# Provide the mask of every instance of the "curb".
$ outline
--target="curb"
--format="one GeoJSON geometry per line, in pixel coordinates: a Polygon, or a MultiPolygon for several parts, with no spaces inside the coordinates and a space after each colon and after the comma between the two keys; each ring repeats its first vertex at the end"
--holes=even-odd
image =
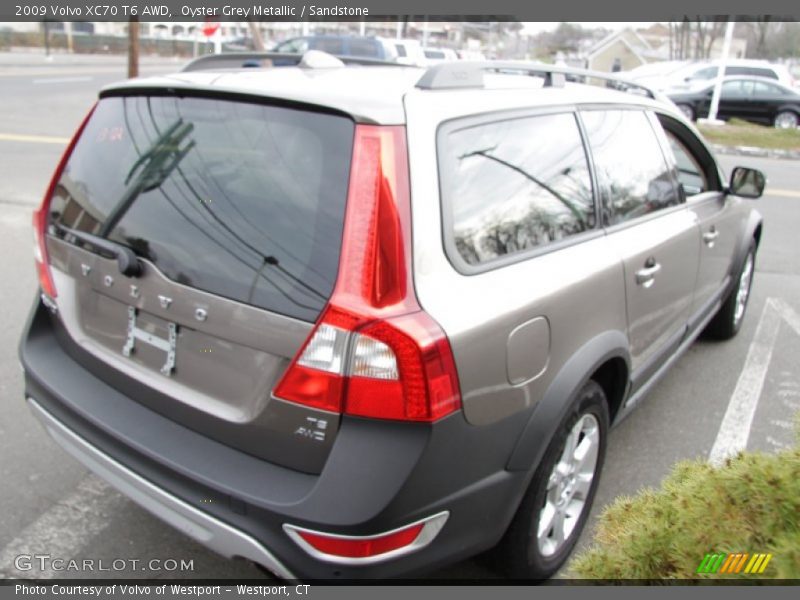
{"type": "Polygon", "coordinates": [[[794,160],[800,160],[800,151],[776,149],[767,149],[758,147],[740,146],[728,146],[717,144],[712,144],[712,147],[717,154],[736,155],[761,157],[794,160]]]}

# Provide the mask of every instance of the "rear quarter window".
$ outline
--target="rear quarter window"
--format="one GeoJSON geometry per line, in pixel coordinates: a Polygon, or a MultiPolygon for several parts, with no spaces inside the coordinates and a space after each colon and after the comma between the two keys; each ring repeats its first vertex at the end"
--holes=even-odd
{"type": "Polygon", "coordinates": [[[446,235],[450,242],[450,253],[467,265],[475,266],[514,256],[592,229],[596,225],[592,185],[581,137],[574,114],[549,114],[490,122],[439,133],[439,150],[446,235]]]}

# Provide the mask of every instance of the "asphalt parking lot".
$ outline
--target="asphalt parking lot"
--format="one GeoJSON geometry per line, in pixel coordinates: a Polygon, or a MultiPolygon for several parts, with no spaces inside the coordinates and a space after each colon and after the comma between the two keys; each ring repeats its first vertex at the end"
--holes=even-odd
{"type": "MultiPolygon", "coordinates": [[[[121,61],[101,59],[43,61],[39,58],[0,55],[0,170],[0,287],[2,294],[0,314],[0,474],[5,492],[0,498],[0,576],[72,577],[257,578],[266,576],[251,564],[224,560],[166,526],[90,474],[53,443],[29,413],[23,401],[23,383],[17,356],[18,339],[36,290],[32,253],[31,217],[67,139],[93,101],[98,88],[125,75],[121,61]],[[29,554],[48,554],[54,557],[103,559],[108,566],[116,559],[126,560],[124,569],[64,573],[49,569],[15,570],[15,557],[29,554]],[[192,562],[192,570],[153,569],[152,559],[192,562]]],[[[604,471],[591,520],[580,544],[590,543],[593,524],[601,508],[618,496],[658,484],[677,460],[707,459],[717,439],[723,418],[745,372],[761,377],[746,447],[771,452],[787,446],[793,441],[792,419],[800,410],[800,190],[797,161],[727,156],[720,159],[726,173],[738,164],[762,168],[769,180],[766,196],[755,202],[766,222],[748,314],[739,336],[726,344],[699,340],[680,360],[627,420],[612,432],[604,471]]],[[[477,559],[434,573],[431,577],[480,579],[498,576],[477,559]]],[[[145,62],[143,74],[168,72],[177,66],[173,61],[145,62]]]]}

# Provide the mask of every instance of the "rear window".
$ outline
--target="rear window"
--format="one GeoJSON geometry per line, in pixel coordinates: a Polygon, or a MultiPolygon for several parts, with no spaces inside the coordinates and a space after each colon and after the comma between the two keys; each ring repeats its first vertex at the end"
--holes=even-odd
{"type": "Polygon", "coordinates": [[[425,57],[431,59],[445,59],[445,53],[441,51],[431,50],[425,50],[424,53],[425,57]]]}
{"type": "Polygon", "coordinates": [[[123,243],[154,264],[173,281],[309,322],[315,320],[333,289],[338,265],[355,124],[346,117],[223,99],[133,96],[101,99],[73,153],[59,183],[50,210],[54,222],[123,243]]]}

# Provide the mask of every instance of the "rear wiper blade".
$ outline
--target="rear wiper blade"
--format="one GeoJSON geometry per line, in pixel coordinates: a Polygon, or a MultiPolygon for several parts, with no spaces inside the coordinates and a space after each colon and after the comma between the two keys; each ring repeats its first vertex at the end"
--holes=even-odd
{"type": "Polygon", "coordinates": [[[140,275],[142,270],[141,265],[135,253],[129,247],[89,233],[73,229],[60,224],[56,224],[58,228],[65,234],[64,239],[69,243],[75,244],[75,239],[110,254],[116,258],[120,273],[126,276],[132,277],[136,277],[140,275]]]}

